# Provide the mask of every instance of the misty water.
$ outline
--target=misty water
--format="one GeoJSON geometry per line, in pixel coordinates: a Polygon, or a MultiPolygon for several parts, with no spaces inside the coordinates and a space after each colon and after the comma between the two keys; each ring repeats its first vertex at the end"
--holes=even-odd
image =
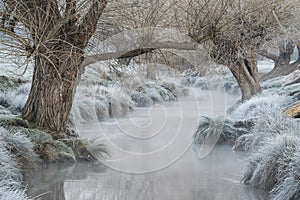
{"type": "Polygon", "coordinates": [[[203,159],[199,159],[199,146],[192,144],[192,136],[196,128],[198,115],[221,116],[226,115],[226,108],[234,103],[239,97],[227,95],[222,92],[205,92],[198,90],[191,90],[191,97],[183,97],[176,102],[157,104],[150,108],[136,108],[134,112],[130,113],[129,117],[110,120],[103,122],[90,122],[86,124],[77,124],[77,130],[82,137],[94,140],[99,140],[106,145],[111,156],[101,163],[79,163],[75,165],[51,165],[42,170],[33,173],[26,181],[28,194],[41,199],[70,200],[137,200],[188,200],[192,199],[215,200],[261,200],[268,199],[265,193],[241,184],[240,180],[244,164],[245,154],[232,151],[231,146],[223,145],[218,145],[203,159]]]}

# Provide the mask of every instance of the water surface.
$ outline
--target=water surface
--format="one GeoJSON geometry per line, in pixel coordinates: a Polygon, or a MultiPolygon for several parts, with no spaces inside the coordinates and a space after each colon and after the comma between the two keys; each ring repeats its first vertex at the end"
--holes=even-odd
{"type": "Polygon", "coordinates": [[[230,146],[216,146],[210,154],[204,159],[200,160],[198,156],[199,147],[192,144],[192,136],[196,128],[198,115],[216,116],[225,115],[225,108],[235,101],[237,97],[225,95],[219,92],[213,92],[207,95],[195,90],[191,97],[181,99],[177,102],[169,103],[148,108],[137,109],[127,118],[117,119],[99,123],[93,122],[86,124],[78,124],[77,128],[82,137],[94,140],[99,137],[107,145],[111,155],[104,163],[81,163],[71,166],[61,166],[53,165],[35,173],[28,181],[28,193],[33,196],[45,193],[40,199],[75,200],[160,200],[191,200],[195,199],[212,200],[259,200],[268,199],[264,192],[245,186],[239,182],[244,164],[243,158],[247,155],[234,153],[230,146]]]}

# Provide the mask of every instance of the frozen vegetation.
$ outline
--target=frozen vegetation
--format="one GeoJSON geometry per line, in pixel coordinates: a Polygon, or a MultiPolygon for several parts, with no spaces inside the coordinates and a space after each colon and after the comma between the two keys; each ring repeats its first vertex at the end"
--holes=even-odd
{"type": "Polygon", "coordinates": [[[23,159],[32,163],[31,159],[37,155],[33,152],[33,146],[29,139],[25,135],[21,133],[14,133],[3,128],[0,128],[0,158],[1,162],[0,173],[0,199],[6,200],[10,200],[14,199],[19,200],[24,200],[29,199],[25,193],[24,187],[20,184],[22,179],[21,168],[20,164],[23,159]]]}
{"type": "Polygon", "coordinates": [[[194,142],[201,144],[209,137],[213,137],[217,133],[220,135],[218,143],[225,143],[234,144],[233,149],[236,150],[248,152],[247,160],[247,164],[244,171],[242,182],[248,185],[268,191],[271,199],[277,200],[300,199],[300,167],[300,124],[298,119],[288,117],[286,112],[287,108],[300,101],[299,94],[300,84],[296,81],[300,76],[299,70],[295,72],[287,76],[274,78],[266,81],[262,83],[263,93],[245,102],[238,102],[228,110],[228,115],[224,118],[215,118],[201,117],[198,124],[198,128],[194,136],[194,142]]]}
{"type": "Polygon", "coordinates": [[[242,135],[249,134],[250,130],[253,125],[253,121],[233,121],[229,119],[224,119],[223,117],[219,117],[214,119],[208,117],[202,116],[199,120],[198,125],[198,129],[197,129],[195,134],[194,135],[194,142],[200,144],[202,144],[206,137],[214,137],[214,133],[216,135],[220,135],[219,139],[218,140],[218,144],[234,144],[237,139],[238,138],[242,135]]]}
{"type": "Polygon", "coordinates": [[[138,76],[137,72],[133,69],[118,69],[118,71],[104,70],[104,72],[96,67],[93,68],[87,68],[80,83],[77,88],[73,105],[70,115],[68,124],[69,130],[66,135],[54,134],[49,134],[45,131],[33,128],[27,121],[23,120],[20,116],[29,94],[31,85],[28,77],[21,80],[4,76],[0,76],[0,156],[1,163],[0,172],[0,199],[9,200],[14,199],[18,200],[29,199],[25,193],[25,187],[21,185],[23,172],[34,170],[43,163],[69,162],[73,163],[79,160],[96,160],[108,155],[104,146],[98,141],[90,141],[79,138],[77,134],[73,131],[77,123],[83,123],[91,121],[103,121],[112,118],[126,117],[136,106],[145,107],[158,103],[162,103],[168,101],[176,101],[179,96],[187,96],[189,92],[188,89],[172,81],[148,80],[142,76],[138,76]]]}
{"type": "MultiPolygon", "coordinates": [[[[262,83],[263,93],[245,102],[238,102],[228,110],[226,117],[211,118],[203,116],[198,120],[198,127],[194,135],[194,143],[202,144],[207,137],[219,137],[218,144],[231,144],[235,150],[248,152],[247,165],[245,169],[242,181],[246,184],[269,191],[272,199],[279,200],[300,198],[300,184],[299,176],[300,156],[299,121],[289,118],[284,114],[287,107],[300,100],[300,84],[294,81],[300,77],[299,70],[287,76],[275,78],[262,83]]],[[[238,86],[228,70],[221,67],[216,69],[217,75],[207,74],[201,76],[196,73],[187,73],[180,79],[149,80],[132,65],[126,69],[120,68],[100,68],[96,66],[87,68],[77,89],[68,125],[72,129],[78,123],[84,123],[90,121],[103,121],[112,118],[126,117],[136,107],[149,107],[157,103],[163,103],[169,101],[176,101],[180,96],[189,96],[189,89],[184,86],[197,87],[203,90],[223,90],[232,94],[239,94],[238,86]]],[[[94,158],[101,156],[99,152],[104,152],[104,147],[100,144],[78,139],[76,134],[72,132],[68,133],[71,139],[60,135],[51,136],[40,130],[31,129],[28,123],[19,117],[27,99],[31,86],[28,80],[22,80],[12,79],[2,76],[0,80],[0,128],[0,155],[1,163],[0,174],[1,178],[0,191],[0,199],[28,199],[21,184],[22,178],[22,169],[34,169],[41,160],[51,162],[84,160],[90,156],[94,158]]]]}
{"type": "Polygon", "coordinates": [[[98,65],[87,68],[82,77],[81,83],[77,89],[73,106],[71,112],[69,123],[71,127],[75,125],[75,123],[83,123],[89,121],[103,121],[112,118],[126,117],[135,107],[148,107],[153,105],[156,103],[161,103],[169,101],[176,101],[178,97],[189,95],[189,91],[186,87],[182,86],[174,81],[149,80],[139,71],[135,65],[131,65],[124,69],[116,65],[113,69],[100,67],[98,65]]]}
{"type": "Polygon", "coordinates": [[[219,66],[208,71],[204,74],[201,74],[197,72],[192,72],[186,71],[184,77],[181,82],[183,85],[191,87],[199,88],[203,90],[220,90],[228,92],[230,94],[238,94],[240,93],[238,85],[234,78],[229,70],[223,66],[219,66]]]}

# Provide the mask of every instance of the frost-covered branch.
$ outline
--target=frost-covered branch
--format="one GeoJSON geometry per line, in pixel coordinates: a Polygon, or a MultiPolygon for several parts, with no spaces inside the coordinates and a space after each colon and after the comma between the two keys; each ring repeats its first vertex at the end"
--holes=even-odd
{"type": "Polygon", "coordinates": [[[153,43],[138,49],[130,50],[120,50],[113,52],[104,53],[87,56],[84,61],[82,65],[82,67],[101,61],[124,58],[129,58],[141,55],[147,53],[151,52],[157,49],[167,49],[188,50],[196,50],[198,46],[198,44],[193,42],[186,43],[174,42],[168,41],[170,42],[161,42],[153,43]]]}

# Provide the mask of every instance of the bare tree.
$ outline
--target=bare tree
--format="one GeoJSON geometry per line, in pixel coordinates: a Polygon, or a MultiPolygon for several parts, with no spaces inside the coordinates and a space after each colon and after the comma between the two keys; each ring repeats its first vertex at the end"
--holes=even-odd
{"type": "Polygon", "coordinates": [[[56,131],[64,131],[72,104],[76,86],[82,71],[82,64],[84,60],[84,50],[96,29],[97,23],[107,3],[106,0],[81,1],[73,0],[60,1],[52,0],[26,0],[22,1],[10,0],[3,0],[4,9],[2,16],[6,16],[3,20],[1,31],[3,32],[15,42],[13,47],[25,50],[27,57],[33,57],[34,61],[34,73],[32,81],[32,87],[23,112],[23,118],[36,125],[56,131]],[[14,20],[15,25],[10,25],[12,20],[14,20]],[[5,22],[10,19],[9,23],[5,22]]]}
{"type": "Polygon", "coordinates": [[[300,22],[299,18],[300,6],[298,2],[289,1],[293,6],[286,7],[286,9],[291,9],[287,11],[289,21],[285,21],[282,24],[279,20],[277,21],[281,27],[281,31],[274,31],[270,33],[271,40],[266,43],[263,48],[259,52],[260,55],[265,57],[274,61],[275,65],[272,71],[262,76],[261,80],[265,80],[273,77],[286,75],[300,68],[300,31],[299,33],[300,26],[300,22]],[[296,48],[298,51],[298,57],[295,61],[291,62],[291,58],[296,48]]]}
{"type": "Polygon", "coordinates": [[[287,1],[281,0],[274,0],[268,1],[258,0],[254,1],[250,0],[206,0],[194,1],[192,0],[187,10],[188,14],[188,31],[190,36],[199,43],[203,43],[213,59],[218,63],[228,66],[238,83],[242,93],[242,99],[246,100],[257,94],[261,91],[258,74],[256,54],[267,41],[272,40],[272,36],[274,32],[282,32],[282,24],[285,24],[296,17],[290,11],[294,9],[293,7],[298,4],[296,0],[291,0],[287,1]]]}
{"type": "MultiPolygon", "coordinates": [[[[198,43],[182,40],[170,36],[169,31],[163,34],[165,40],[157,40],[154,27],[161,27],[174,26],[180,22],[178,30],[183,31],[182,24],[183,20],[182,16],[167,12],[174,5],[170,2],[161,4],[161,1],[149,1],[145,9],[140,5],[127,8],[129,14],[119,14],[120,20],[112,21],[116,16],[105,10],[110,8],[106,0],[66,0],[62,1],[52,0],[1,0],[1,21],[0,30],[4,35],[1,39],[1,43],[5,45],[16,55],[23,56],[26,64],[31,57],[34,63],[34,72],[31,91],[23,112],[23,118],[39,126],[55,131],[65,131],[67,121],[72,104],[76,87],[85,66],[103,60],[122,58],[129,58],[153,51],[157,49],[165,48],[192,50],[197,49],[197,43],[204,44],[211,56],[218,62],[228,66],[240,85],[244,99],[248,99],[252,96],[260,92],[256,62],[256,55],[257,51],[265,41],[269,39],[269,32],[278,31],[281,23],[294,17],[286,14],[296,0],[274,0],[267,2],[260,0],[253,2],[249,0],[244,1],[234,0],[203,0],[190,2],[188,9],[183,11],[188,11],[188,34],[198,43]],[[87,50],[97,46],[97,42],[92,44],[91,40],[105,34],[96,31],[99,24],[99,20],[103,13],[109,14],[106,21],[110,21],[115,31],[130,29],[143,28],[139,35],[130,31],[129,42],[124,45],[129,48],[116,48],[114,52],[104,52],[87,55],[87,50]],[[147,29],[143,26],[152,26],[147,29]]],[[[124,8],[121,3],[120,10],[124,8]]]]}
{"type": "MultiPolygon", "coordinates": [[[[139,39],[141,43],[137,43],[138,46],[132,45],[132,49],[124,48],[126,49],[118,48],[113,52],[105,52],[87,55],[87,51],[97,46],[91,39],[99,39],[102,33],[96,32],[100,17],[103,14],[108,3],[106,0],[66,0],[62,1],[52,0],[24,0],[20,1],[12,0],[0,0],[0,6],[1,23],[0,30],[2,32],[1,43],[7,49],[1,53],[16,57],[22,57],[25,65],[32,59],[34,70],[34,74],[32,80],[32,87],[29,96],[22,114],[24,119],[35,125],[49,129],[53,131],[65,131],[67,121],[72,104],[77,84],[83,71],[85,66],[103,60],[134,57],[160,48],[197,49],[194,43],[163,42],[159,42],[152,40],[151,29],[144,29],[146,34],[131,40],[129,44],[134,44],[135,39],[139,39]]],[[[135,24],[140,26],[145,25],[157,26],[159,20],[155,19],[157,8],[163,4],[151,5],[147,15],[141,18],[137,17],[135,19],[144,21],[144,23],[136,22],[135,24]]],[[[120,25],[115,27],[115,29],[124,29],[128,27],[129,19],[127,15],[120,15],[117,11],[113,11],[123,17],[127,17],[120,25]]],[[[142,14],[143,9],[136,6],[128,9],[142,14]]],[[[120,6],[119,12],[125,7],[120,6]]],[[[106,19],[112,19],[111,16],[106,19]]]]}

